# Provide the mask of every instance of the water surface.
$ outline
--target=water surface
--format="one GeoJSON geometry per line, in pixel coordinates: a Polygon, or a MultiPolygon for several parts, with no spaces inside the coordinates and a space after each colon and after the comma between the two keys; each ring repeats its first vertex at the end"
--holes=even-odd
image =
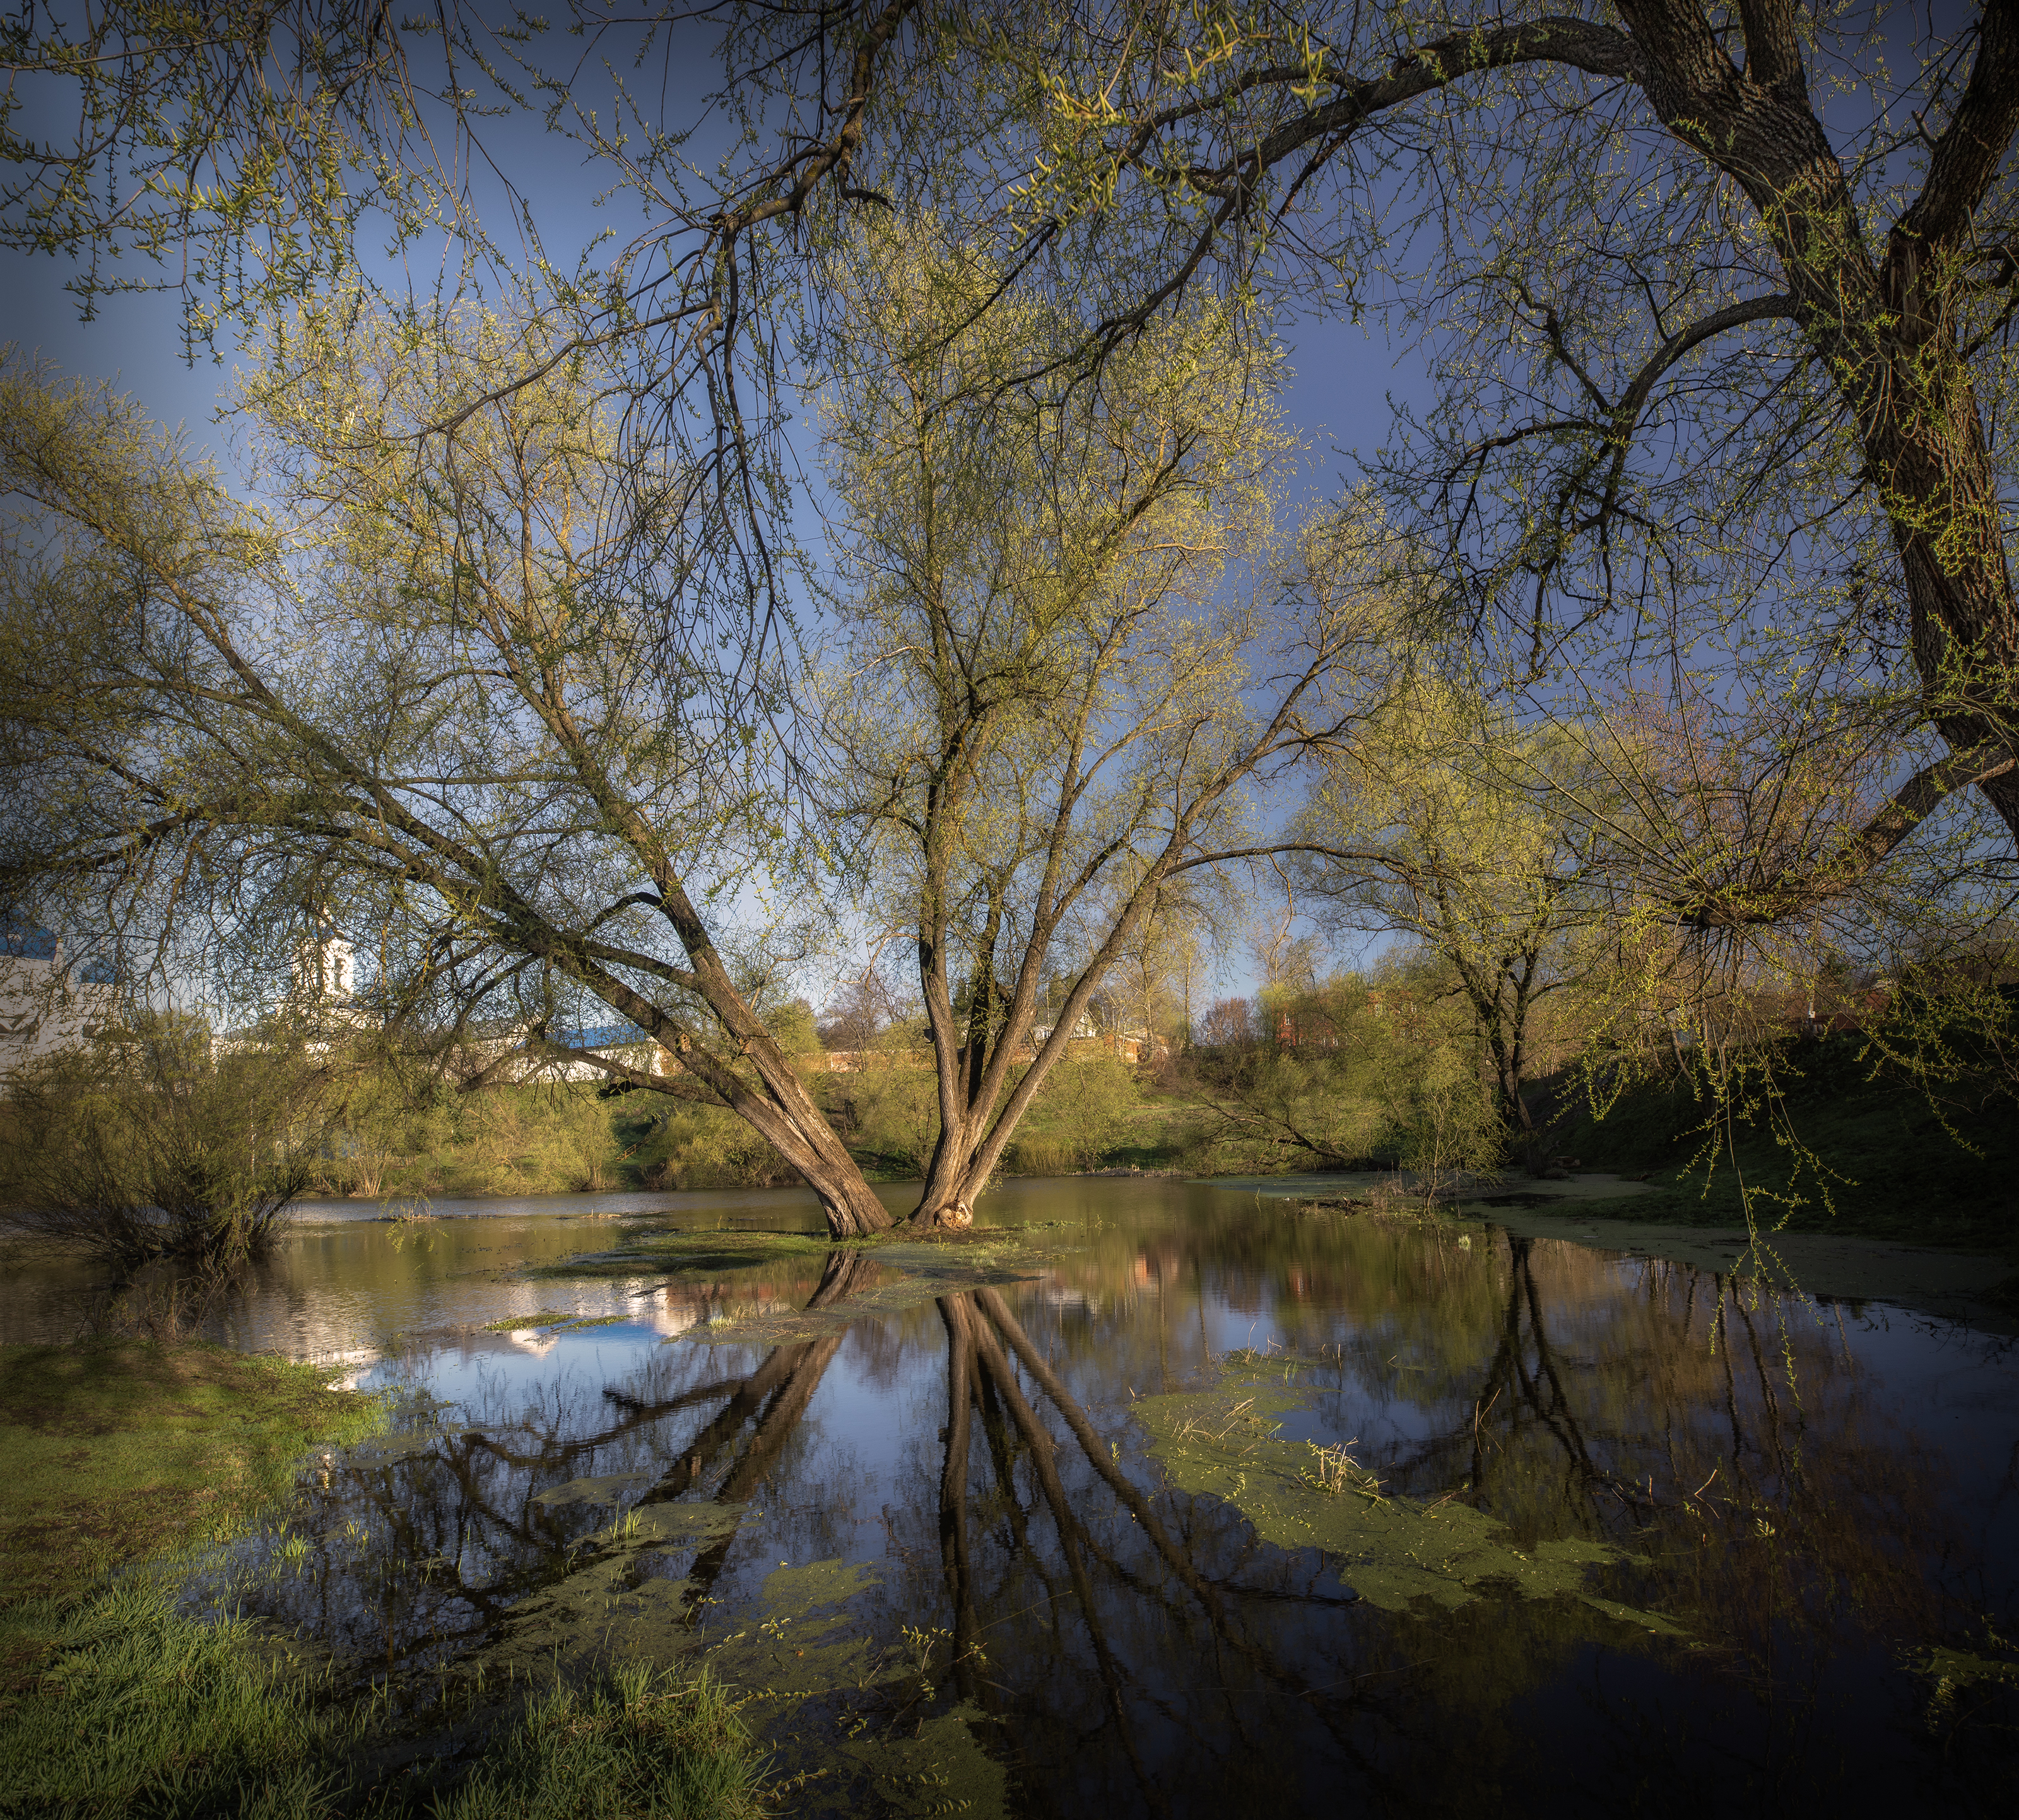
{"type": "MultiPolygon", "coordinates": [[[[1100,1179],[1008,1184],[982,1209],[1015,1242],[946,1252],[947,1267],[876,1249],[674,1265],[636,1242],[660,1231],[813,1231],[811,1202],[792,1194],[578,1197],[440,1206],[451,1218],[397,1227],[352,1204],[310,1209],[216,1332],[233,1343],[321,1360],[401,1399],[387,1439],[309,1463],[295,1506],[213,1564],[197,1595],[236,1601],[328,1655],[340,1681],[382,1684],[422,1736],[613,1652],[705,1661],[749,1691],[801,1811],[1078,1815],[1524,1812],[2007,1811],[2014,1793],[2013,1636],[2019,1635],[2019,1363],[2008,1340],[1872,1303],[1814,1303],[1695,1269],[1469,1223],[1387,1224],[1193,1183],[1100,1179]]],[[[49,1329],[80,1282],[47,1267],[18,1276],[4,1314],[11,1337],[49,1329]]]]}

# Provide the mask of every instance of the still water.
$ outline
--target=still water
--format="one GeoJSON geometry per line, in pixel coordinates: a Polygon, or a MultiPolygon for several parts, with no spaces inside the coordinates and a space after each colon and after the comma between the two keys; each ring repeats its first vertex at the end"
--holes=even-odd
{"type": "MultiPolygon", "coordinates": [[[[748,1235],[817,1227],[806,1197],[756,1193],[439,1204],[435,1221],[396,1226],[357,1204],[309,1207],[252,1289],[217,1318],[219,1338],[330,1363],[361,1387],[395,1393],[393,1427],[378,1442],[307,1463],[295,1506],[212,1562],[193,1594],[255,1612],[409,1713],[418,1750],[452,1749],[525,1688],[614,1654],[706,1663],[749,1693],[796,1813],[1140,1815],[2011,1812],[2019,1782],[2019,1358],[2009,1340],[1892,1308],[1758,1292],[1713,1273],[1465,1222],[1392,1223],[1194,1183],[1094,1179],[1010,1184],[984,1202],[977,1244],[764,1253],[748,1235]]],[[[9,1338],[45,1327],[77,1285],[25,1276],[3,1311],[9,1338]]]]}

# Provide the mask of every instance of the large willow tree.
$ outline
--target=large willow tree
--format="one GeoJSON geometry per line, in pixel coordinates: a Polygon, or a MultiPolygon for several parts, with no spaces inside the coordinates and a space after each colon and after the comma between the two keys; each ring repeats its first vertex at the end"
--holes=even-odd
{"type": "Polygon", "coordinates": [[[371,943],[378,1011],[429,1028],[509,1026],[542,1054],[548,1024],[599,1004],[631,1021],[678,1058],[674,1072],[611,1071],[659,1092],[727,1106],[761,1133],[817,1192],[837,1235],[877,1231],[890,1220],[767,1028],[765,959],[745,930],[739,952],[710,905],[779,850],[763,806],[772,747],[746,736],[729,763],[705,649],[668,653],[660,607],[685,553],[677,480],[624,448],[587,355],[553,359],[537,382],[498,385],[541,342],[538,324],[469,311],[440,326],[363,314],[307,310],[278,337],[245,400],[265,499],[256,512],[110,390],[17,362],[0,377],[0,483],[14,499],[0,607],[0,756],[14,807],[0,832],[0,864],[55,917],[117,931],[129,952],[150,942],[184,973],[246,966],[256,996],[272,956],[291,952],[305,905],[371,943]],[[414,433],[444,414],[452,430],[414,433]]]}
{"type": "Polygon", "coordinates": [[[1313,537],[1318,573],[1267,574],[1270,469],[1284,451],[1269,366],[1230,358],[1226,321],[1212,310],[1184,311],[1108,361],[1096,386],[1024,382],[1019,378],[1070,329],[1057,310],[1020,299],[987,307],[1002,277],[991,264],[893,230],[879,233],[846,295],[851,328],[843,368],[823,402],[829,477],[839,503],[836,640],[823,679],[825,740],[840,762],[832,807],[857,839],[864,911],[914,952],[937,1075],[939,1128],[917,1219],[959,1227],[1108,970],[1191,876],[1260,852],[1244,792],[1347,737],[1363,709],[1364,671],[1379,653],[1377,598],[1342,526],[1313,537]],[[1055,978],[1064,987],[1045,1039],[1029,1050],[1039,996],[1055,978]],[[1228,567],[1245,557],[1262,575],[1237,589],[1228,567]]]}
{"type": "Polygon", "coordinates": [[[483,220],[484,171],[509,205],[544,121],[648,208],[557,288],[574,334],[626,349],[638,431],[679,448],[689,505],[719,531],[672,604],[681,615],[773,625],[781,329],[848,325],[828,299],[850,218],[930,199],[998,259],[1006,297],[1034,289],[1070,306],[1075,321],[1041,364],[1096,362],[1209,287],[1263,336],[1292,314],[1343,321],[1382,310],[1428,355],[1436,402],[1390,442],[1384,465],[1401,520],[1444,556],[1448,625],[1486,640],[1506,682],[1559,709],[1652,663],[1713,743],[1758,750],[1761,727],[1851,710],[1885,735],[1894,760],[1881,786],[1769,868],[1735,851],[1684,868],[1672,910],[1699,928],[1803,917],[1858,882],[1937,809],[1974,789],[2010,839],[2019,825],[2019,606],[2005,551],[2016,196],[2010,150],[2019,123],[2019,0],[1929,12],[1869,0],[1803,9],[1792,0],[1616,0],[1572,7],[1452,0],[1067,0],[651,7],[619,15],[582,0],[550,21],[451,5],[412,21],[350,0],[240,0],[214,8],[36,9],[8,27],[18,95],[61,100],[76,129],[37,137],[19,107],[6,113],[0,226],[12,244],[100,259],[90,284],[157,281],[185,287],[200,324],[321,282],[365,212],[386,211],[401,234],[447,223],[493,258],[521,251],[487,236],[532,218],[502,205],[483,220]],[[706,118],[733,123],[718,163],[691,140],[706,118]],[[705,107],[691,77],[704,46],[722,82],[705,107]]]}

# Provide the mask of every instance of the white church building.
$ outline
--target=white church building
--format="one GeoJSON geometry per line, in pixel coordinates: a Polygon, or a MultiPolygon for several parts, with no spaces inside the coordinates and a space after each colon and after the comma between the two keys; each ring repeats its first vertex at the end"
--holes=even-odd
{"type": "Polygon", "coordinates": [[[19,924],[0,926],[0,1074],[63,1050],[82,1046],[114,1013],[113,973],[108,963],[92,958],[76,959],[65,953],[61,940],[46,929],[19,924]]]}

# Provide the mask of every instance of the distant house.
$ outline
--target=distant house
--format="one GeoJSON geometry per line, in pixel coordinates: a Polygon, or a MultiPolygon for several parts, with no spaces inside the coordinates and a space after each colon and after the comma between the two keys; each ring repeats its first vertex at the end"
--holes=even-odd
{"type": "Polygon", "coordinates": [[[112,1017],[114,973],[108,963],[94,956],[74,960],[66,955],[60,939],[47,929],[15,923],[0,926],[0,1075],[35,1059],[83,1046],[112,1017]]]}
{"type": "MultiPolygon", "coordinates": [[[[581,1054],[597,1053],[645,1074],[655,1076],[679,1071],[672,1057],[645,1031],[628,1022],[600,1025],[548,1028],[545,1034],[547,1042],[581,1054]]],[[[552,1081],[604,1082],[611,1077],[588,1060],[531,1060],[521,1078],[552,1081]]]]}

